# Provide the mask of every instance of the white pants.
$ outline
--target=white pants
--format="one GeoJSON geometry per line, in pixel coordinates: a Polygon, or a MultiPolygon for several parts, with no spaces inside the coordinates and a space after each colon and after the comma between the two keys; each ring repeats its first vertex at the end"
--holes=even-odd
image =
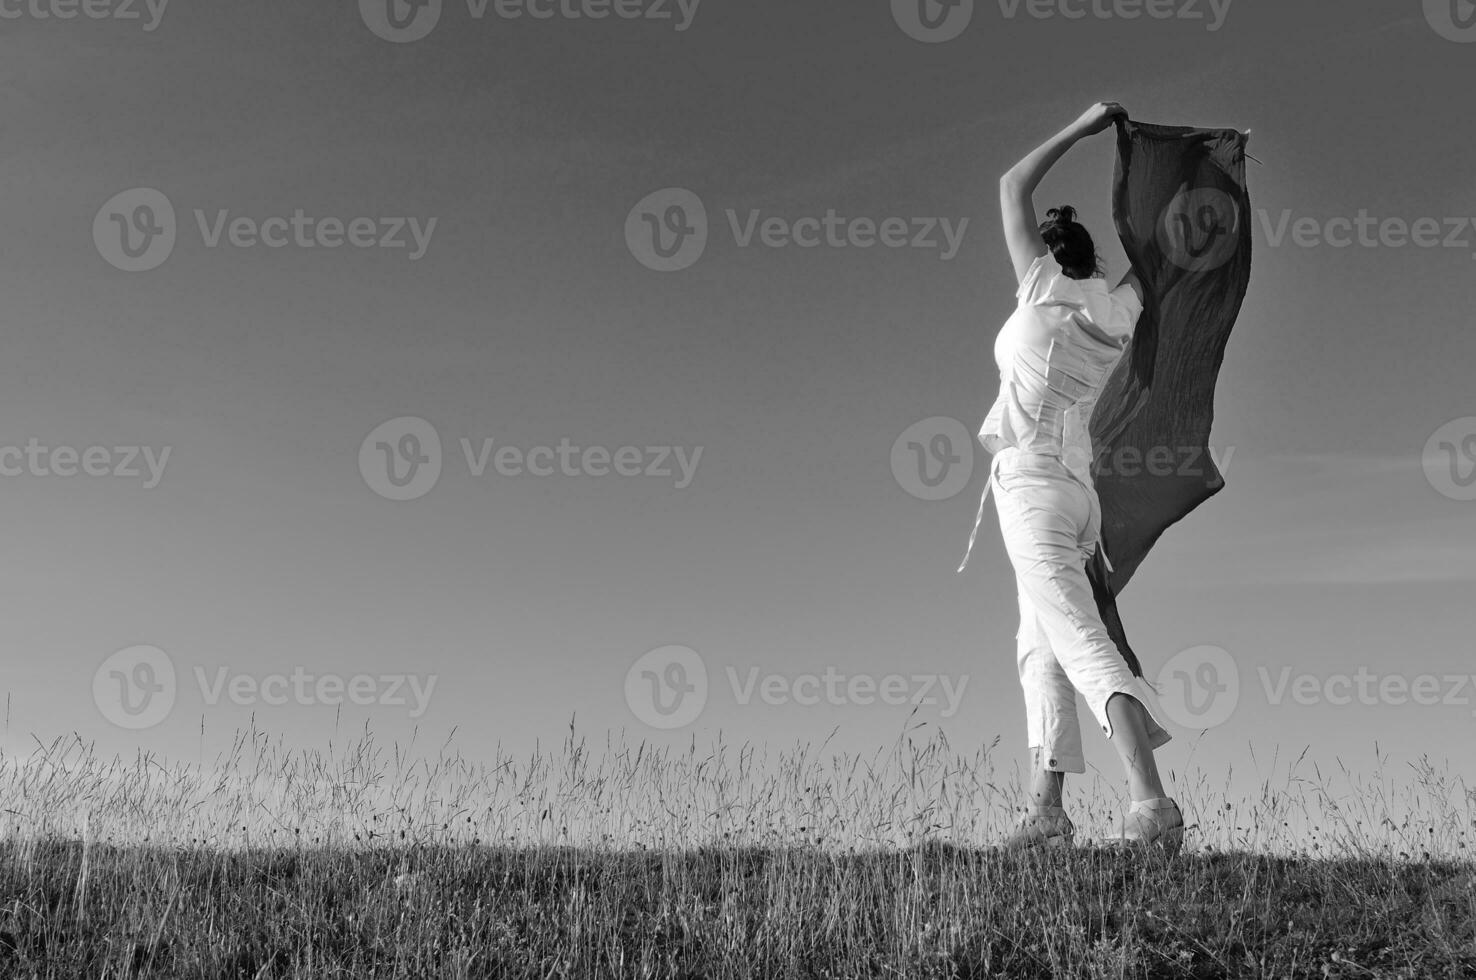
{"type": "Polygon", "coordinates": [[[1151,688],[1131,672],[1102,623],[1085,567],[1100,537],[1101,513],[1096,493],[1073,477],[1059,458],[1004,448],[995,457],[991,477],[1003,539],[1016,576],[1021,618],[1017,650],[1019,677],[1024,692],[1030,748],[1040,748],[1044,768],[1060,772],[1085,773],[1077,706],[1078,691],[1109,739],[1112,733],[1105,706],[1113,694],[1124,693],[1144,704],[1151,746],[1156,748],[1172,738],[1151,714],[1151,688]]]}

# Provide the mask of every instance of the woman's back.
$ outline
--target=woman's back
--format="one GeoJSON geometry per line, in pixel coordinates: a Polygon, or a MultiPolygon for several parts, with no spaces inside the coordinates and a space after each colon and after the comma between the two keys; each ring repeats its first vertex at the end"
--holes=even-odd
{"type": "Polygon", "coordinates": [[[1077,478],[1090,487],[1092,450],[1088,428],[1091,412],[1112,369],[1126,347],[1142,309],[1136,291],[1127,283],[1111,291],[1100,278],[1078,280],[1067,277],[1049,254],[1036,259],[1022,280],[1017,295],[1018,307],[997,335],[994,354],[1000,373],[1000,392],[978,436],[983,445],[992,454],[1009,445],[1028,452],[1059,456],[1077,478]]]}

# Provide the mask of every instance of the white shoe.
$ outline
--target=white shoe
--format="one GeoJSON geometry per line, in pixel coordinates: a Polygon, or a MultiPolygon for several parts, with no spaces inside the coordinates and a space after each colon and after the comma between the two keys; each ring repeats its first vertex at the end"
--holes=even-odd
{"type": "Polygon", "coordinates": [[[1162,847],[1170,857],[1178,854],[1182,846],[1184,827],[1182,814],[1176,802],[1168,797],[1133,802],[1125,819],[1120,834],[1107,838],[1102,843],[1108,846],[1122,846],[1133,845],[1162,847]]]}
{"type": "Polygon", "coordinates": [[[1028,807],[1016,827],[1005,839],[1000,846],[1008,850],[1018,850],[1036,847],[1069,847],[1073,844],[1074,827],[1062,807],[1033,805],[1028,807]]]}

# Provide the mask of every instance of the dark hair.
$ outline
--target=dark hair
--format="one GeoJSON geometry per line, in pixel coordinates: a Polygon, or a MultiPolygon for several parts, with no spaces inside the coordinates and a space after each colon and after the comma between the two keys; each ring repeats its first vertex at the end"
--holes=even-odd
{"type": "Polygon", "coordinates": [[[1040,235],[1065,274],[1071,279],[1090,279],[1101,272],[1100,263],[1092,237],[1086,228],[1076,221],[1076,208],[1069,206],[1050,209],[1047,213],[1047,220],[1040,225],[1040,235]]]}

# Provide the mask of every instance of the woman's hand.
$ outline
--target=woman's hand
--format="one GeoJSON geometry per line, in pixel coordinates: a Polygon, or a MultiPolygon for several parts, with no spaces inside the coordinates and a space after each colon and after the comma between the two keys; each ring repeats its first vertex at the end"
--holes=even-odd
{"type": "Polygon", "coordinates": [[[1126,119],[1128,114],[1126,109],[1117,102],[1102,102],[1094,105],[1079,117],[1072,128],[1082,136],[1096,135],[1113,125],[1115,119],[1119,117],[1126,119]]]}

